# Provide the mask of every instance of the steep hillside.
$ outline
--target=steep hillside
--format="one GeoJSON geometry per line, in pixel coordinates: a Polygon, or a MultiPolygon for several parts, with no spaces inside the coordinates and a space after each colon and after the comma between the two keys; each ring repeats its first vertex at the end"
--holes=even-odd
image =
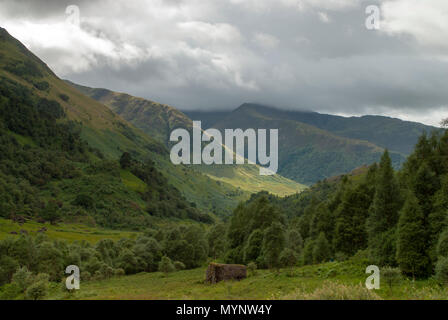
{"type": "Polygon", "coordinates": [[[161,145],[151,138],[132,126],[121,117],[114,113],[107,107],[84,95],[57,77],[42,61],[29,51],[18,41],[9,35],[5,29],[0,29],[0,75],[16,82],[31,90],[33,94],[39,97],[53,100],[60,104],[67,114],[67,119],[77,122],[82,127],[81,135],[91,146],[100,150],[106,157],[117,158],[125,151],[132,151],[142,154],[150,150],[162,154],[166,152],[161,145]]]}
{"type": "MultiPolygon", "coordinates": [[[[164,143],[166,147],[170,147],[169,136],[172,130],[179,127],[191,130],[193,121],[184,114],[172,107],[122,93],[118,93],[108,90],[91,88],[66,81],[85,94],[108,106],[113,110],[140,129],[149,135],[156,138],[159,142],[164,143]]],[[[202,165],[189,167],[207,175],[215,180],[229,184],[239,189],[252,193],[264,190],[268,190],[272,193],[280,196],[292,194],[303,191],[306,187],[301,184],[286,178],[280,175],[268,176],[260,176],[258,168],[251,165],[225,166],[213,166],[202,165]]],[[[207,123],[204,123],[203,129],[207,129],[207,123]]]]}
{"type": "MultiPolygon", "coordinates": [[[[10,183],[18,185],[23,182],[32,186],[30,192],[36,195],[36,203],[61,198],[62,204],[72,202],[77,195],[88,194],[99,200],[99,204],[92,209],[96,212],[103,212],[101,218],[98,214],[95,218],[105,224],[113,223],[115,227],[127,224],[110,216],[110,211],[126,220],[134,214],[138,217],[144,216],[148,212],[147,203],[149,198],[143,195],[147,190],[133,189],[135,185],[149,185],[142,181],[146,177],[136,177],[129,168],[127,173],[120,172],[117,162],[122,153],[128,152],[137,163],[148,164],[148,157],[154,164],[154,170],[160,171],[169,181],[161,181],[156,194],[165,193],[180,199],[184,196],[187,201],[180,205],[187,209],[192,203],[204,213],[212,212],[218,215],[228,214],[238,202],[247,198],[247,194],[225,183],[220,183],[188,168],[171,165],[166,147],[129,123],[102,104],[90,98],[57,77],[46,65],[3,29],[0,29],[0,76],[2,83],[2,118],[3,158],[8,164],[15,163],[17,169],[11,174],[11,167],[7,167],[6,176],[3,180],[8,182],[4,187],[6,191],[10,183]],[[19,176],[21,172],[29,172],[31,176],[19,176]],[[40,176],[34,177],[39,172],[45,173],[44,179],[40,176]],[[25,159],[36,159],[35,164],[25,159]],[[170,185],[174,186],[177,191],[173,191],[170,185]],[[65,165],[59,159],[65,159],[65,165]]],[[[18,206],[16,211],[3,213],[6,215],[24,213],[30,213],[29,204],[10,196],[6,201],[18,206]]],[[[75,215],[84,212],[64,204],[68,214],[75,215]]],[[[169,202],[169,196],[160,200],[169,202]]],[[[173,212],[168,208],[159,211],[173,212]]],[[[131,224],[139,225],[135,219],[131,224]]],[[[22,195],[27,199],[27,191],[22,195]]],[[[9,205],[3,210],[12,209],[9,205]]],[[[177,202],[172,200],[170,205],[177,202]]]]}
{"type": "Polygon", "coordinates": [[[131,96],[127,94],[114,92],[106,89],[96,89],[83,86],[67,81],[70,84],[86,95],[109,107],[113,111],[118,114],[153,138],[163,143],[167,146],[169,145],[169,136],[172,130],[179,128],[191,128],[192,124],[191,120],[181,112],[167,105],[161,104],[148,100],[131,96]]]}
{"type": "MultiPolygon", "coordinates": [[[[383,149],[369,142],[360,140],[346,138],[293,119],[284,119],[259,110],[258,106],[245,104],[214,124],[213,127],[222,130],[226,128],[254,128],[279,129],[279,173],[288,178],[307,184],[311,184],[324,179],[349,172],[357,167],[378,161],[382,153],[383,149]]],[[[397,167],[404,160],[403,156],[397,153],[392,153],[394,163],[397,167]]]]}

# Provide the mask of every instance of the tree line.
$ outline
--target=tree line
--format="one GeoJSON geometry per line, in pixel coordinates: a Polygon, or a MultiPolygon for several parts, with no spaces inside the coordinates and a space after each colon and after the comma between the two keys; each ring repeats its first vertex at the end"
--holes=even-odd
{"type": "MultiPolygon", "coordinates": [[[[156,229],[148,229],[135,239],[124,238],[116,241],[104,239],[94,244],[82,240],[71,242],[59,240],[51,240],[46,235],[41,233],[34,237],[27,235],[7,238],[0,241],[0,298],[11,299],[25,295],[30,287],[32,292],[37,291],[46,291],[48,287],[48,282],[59,283],[67,277],[65,270],[68,265],[75,265],[79,267],[81,281],[106,279],[115,276],[128,275],[143,272],[170,272],[178,270],[195,268],[204,264],[209,254],[208,242],[205,230],[196,224],[188,226],[164,227],[156,229]]],[[[32,293],[28,298],[33,298],[32,293]]]]}
{"type": "Polygon", "coordinates": [[[371,263],[383,267],[397,267],[407,276],[422,278],[431,276],[438,270],[448,270],[448,230],[447,226],[448,204],[448,133],[439,133],[435,132],[429,135],[425,134],[421,136],[412,153],[399,171],[394,171],[388,150],[385,151],[379,164],[374,164],[362,175],[351,177],[346,176],[338,181],[323,181],[304,194],[281,198],[263,193],[236,209],[228,225],[227,248],[223,250],[223,256],[227,262],[242,263],[254,262],[260,267],[279,267],[291,265],[320,263],[326,261],[347,259],[359,252],[365,252],[371,263]]]}

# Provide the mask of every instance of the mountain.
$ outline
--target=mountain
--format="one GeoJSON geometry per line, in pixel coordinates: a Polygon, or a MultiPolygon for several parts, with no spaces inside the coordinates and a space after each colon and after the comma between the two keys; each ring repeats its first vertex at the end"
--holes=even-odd
{"type": "MultiPolygon", "coordinates": [[[[358,167],[378,161],[384,149],[377,145],[368,141],[345,137],[298,120],[298,116],[288,116],[289,113],[269,107],[252,104],[245,104],[224,116],[218,117],[212,127],[220,130],[236,128],[246,129],[251,128],[279,129],[279,174],[304,184],[309,184],[348,172],[358,167]]],[[[397,168],[406,158],[403,154],[396,152],[391,153],[394,164],[397,168]]],[[[191,116],[200,117],[201,113],[196,113],[191,116]]],[[[207,117],[209,123],[212,117],[207,117]]]]}
{"type": "MultiPolygon", "coordinates": [[[[370,115],[358,117],[345,117],[305,111],[288,111],[257,104],[244,104],[240,107],[247,109],[254,109],[258,114],[266,116],[270,118],[288,120],[293,120],[308,124],[342,137],[368,141],[382,148],[386,148],[391,151],[409,155],[412,151],[419,137],[424,131],[429,132],[442,129],[415,122],[405,121],[394,118],[382,116],[374,116],[370,115]]],[[[199,120],[206,122],[205,128],[213,127],[218,122],[227,117],[232,117],[232,112],[218,111],[219,112],[189,111],[184,113],[192,119],[199,120]]]]}
{"type": "Polygon", "coordinates": [[[208,214],[224,216],[232,211],[237,203],[248,198],[249,194],[224,182],[216,181],[185,166],[175,166],[171,164],[167,148],[161,143],[134,126],[103,104],[83,94],[78,90],[60,79],[38,58],[4,29],[0,29],[0,134],[1,149],[0,162],[1,186],[0,215],[6,217],[21,215],[38,218],[42,212],[57,211],[67,220],[90,222],[112,227],[143,227],[154,221],[149,217],[191,219],[198,221],[209,221],[208,214]],[[118,160],[126,152],[131,159],[131,165],[125,168],[120,167],[118,160]]]}
{"type": "Polygon", "coordinates": [[[99,89],[78,85],[69,81],[65,81],[76,88],[84,94],[109,107],[112,111],[118,114],[156,140],[168,146],[169,144],[169,136],[172,131],[177,128],[191,128],[192,122],[186,115],[172,107],[148,100],[136,97],[123,93],[119,93],[105,89],[99,89]]]}
{"type": "MultiPolygon", "coordinates": [[[[66,81],[71,85],[90,97],[108,106],[112,110],[152,137],[154,137],[168,148],[173,144],[169,142],[169,136],[172,130],[179,128],[184,128],[191,131],[192,125],[192,120],[183,113],[172,107],[141,98],[134,97],[124,93],[119,93],[100,88],[91,88],[66,81]]],[[[244,191],[252,193],[267,190],[274,194],[282,196],[296,193],[305,190],[305,186],[280,175],[266,176],[260,176],[258,168],[252,165],[228,165],[222,166],[218,165],[197,165],[190,167],[204,174],[217,181],[229,184],[244,191]]]]}

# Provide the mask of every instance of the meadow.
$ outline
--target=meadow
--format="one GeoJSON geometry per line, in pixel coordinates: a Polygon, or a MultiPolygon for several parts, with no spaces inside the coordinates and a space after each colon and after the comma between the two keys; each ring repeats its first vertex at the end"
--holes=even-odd
{"type": "Polygon", "coordinates": [[[382,299],[415,300],[448,299],[448,289],[439,286],[432,280],[420,280],[404,279],[390,287],[384,282],[379,290],[367,290],[364,284],[367,276],[362,261],[349,260],[344,262],[331,262],[323,264],[275,270],[258,270],[254,273],[249,273],[248,278],[238,281],[225,281],[213,285],[204,283],[206,266],[190,270],[179,271],[165,274],[160,272],[144,273],[128,276],[115,277],[106,280],[92,281],[81,281],[80,290],[70,294],[61,290],[59,285],[54,284],[47,299],[118,300],[175,300],[179,299],[192,300],[244,300],[249,299],[260,300],[264,299],[273,300],[279,299],[294,300],[376,300],[382,299]]]}
{"type": "Polygon", "coordinates": [[[84,240],[93,244],[103,239],[118,240],[124,238],[128,238],[135,239],[139,233],[130,231],[119,231],[87,226],[82,224],[68,224],[60,223],[56,225],[52,225],[48,223],[43,224],[33,221],[28,221],[21,225],[12,221],[12,220],[0,218],[0,240],[17,235],[10,233],[14,232],[20,235],[21,231],[35,236],[41,228],[46,228],[45,234],[52,240],[68,240],[66,241],[84,240]]]}

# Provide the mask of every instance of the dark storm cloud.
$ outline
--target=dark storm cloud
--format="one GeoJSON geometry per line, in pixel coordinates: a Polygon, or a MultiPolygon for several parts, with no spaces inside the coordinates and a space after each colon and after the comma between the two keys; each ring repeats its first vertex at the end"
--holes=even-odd
{"type": "Polygon", "coordinates": [[[213,0],[207,1],[189,0],[81,1],[4,1],[0,2],[0,17],[3,25],[49,64],[61,76],[86,85],[109,88],[170,104],[183,109],[232,109],[247,101],[264,103],[290,109],[303,109],[345,114],[375,113],[397,115],[436,124],[448,102],[447,78],[448,50],[445,40],[448,35],[448,3],[444,0],[429,0],[423,3],[417,0],[331,0],[213,0]],[[381,5],[382,22],[380,30],[369,30],[365,27],[366,5],[381,5]],[[65,8],[69,5],[79,5],[81,22],[80,27],[67,26],[65,8]]]}

